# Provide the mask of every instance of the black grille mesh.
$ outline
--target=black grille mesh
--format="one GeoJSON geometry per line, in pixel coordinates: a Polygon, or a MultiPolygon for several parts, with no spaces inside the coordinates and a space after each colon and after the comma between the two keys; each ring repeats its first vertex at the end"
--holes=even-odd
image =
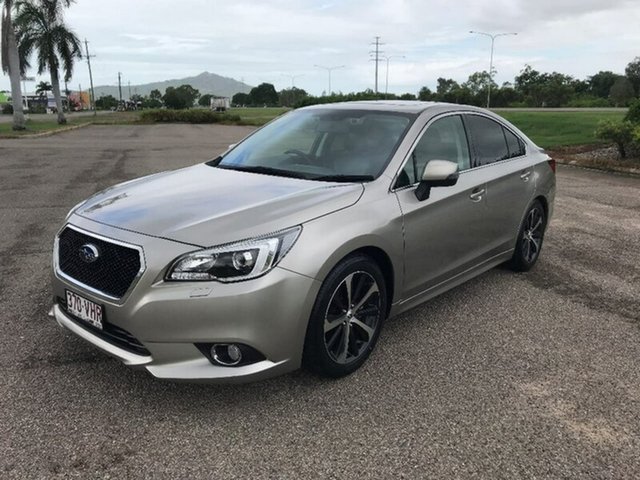
{"type": "Polygon", "coordinates": [[[61,233],[59,239],[59,267],[62,272],[76,280],[99,291],[116,298],[122,297],[128,290],[141,268],[140,257],[138,250],[98,239],[82,233],[67,227],[61,233]],[[80,248],[86,244],[91,244],[98,248],[99,256],[95,262],[87,263],[80,255],[80,248]]]}

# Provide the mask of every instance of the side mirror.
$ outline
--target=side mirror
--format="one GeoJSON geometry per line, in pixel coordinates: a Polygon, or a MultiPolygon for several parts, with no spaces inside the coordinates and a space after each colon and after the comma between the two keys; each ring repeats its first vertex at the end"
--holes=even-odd
{"type": "Polygon", "coordinates": [[[451,186],[456,184],[459,176],[458,167],[457,163],[443,160],[430,160],[426,166],[421,181],[415,191],[416,198],[420,201],[428,199],[430,195],[430,191],[432,187],[451,186]]]}

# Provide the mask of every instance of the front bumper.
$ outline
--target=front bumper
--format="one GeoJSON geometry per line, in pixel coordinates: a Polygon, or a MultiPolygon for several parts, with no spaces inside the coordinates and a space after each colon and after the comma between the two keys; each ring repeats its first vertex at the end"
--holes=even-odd
{"type": "Polygon", "coordinates": [[[134,352],[98,335],[79,320],[71,317],[59,303],[53,306],[53,313],[58,324],[128,365],[145,369],[157,378],[196,381],[242,382],[262,379],[297,369],[301,363],[304,340],[308,319],[321,283],[302,275],[277,267],[262,277],[243,282],[225,284],[216,282],[163,282],[162,271],[178,255],[194,250],[192,246],[123,231],[85,220],[79,226],[100,235],[142,246],[147,268],[123,302],[119,303],[88,290],[53,271],[53,295],[64,300],[67,289],[103,306],[105,322],[127,331],[144,346],[149,355],[134,352]],[[200,343],[240,343],[256,349],[266,358],[244,366],[228,367],[213,364],[195,345],[200,343]]]}

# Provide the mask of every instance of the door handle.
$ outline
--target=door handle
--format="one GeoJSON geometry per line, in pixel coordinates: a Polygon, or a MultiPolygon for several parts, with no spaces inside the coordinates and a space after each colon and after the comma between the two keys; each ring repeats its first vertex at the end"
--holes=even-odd
{"type": "Polygon", "coordinates": [[[531,174],[531,170],[525,170],[520,174],[520,178],[524,181],[527,182],[529,179],[531,174]]]}
{"type": "Polygon", "coordinates": [[[480,189],[477,189],[473,190],[469,197],[472,201],[477,202],[481,201],[483,196],[485,192],[484,188],[480,189]]]}

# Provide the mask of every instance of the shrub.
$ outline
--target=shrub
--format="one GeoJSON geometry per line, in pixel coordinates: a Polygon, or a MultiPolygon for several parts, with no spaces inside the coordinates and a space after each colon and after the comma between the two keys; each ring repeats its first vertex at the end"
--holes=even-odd
{"type": "Polygon", "coordinates": [[[630,105],[627,113],[624,120],[640,126],[640,98],[633,101],[630,105]]]}
{"type": "Polygon", "coordinates": [[[46,108],[44,105],[37,103],[39,104],[32,105],[29,109],[29,113],[36,114],[42,114],[46,113],[46,108]]]}
{"type": "Polygon", "coordinates": [[[237,123],[241,120],[239,115],[222,114],[209,110],[202,109],[186,110],[159,109],[157,110],[151,110],[143,111],[140,116],[141,121],[153,123],[186,123],[199,124],[222,123],[237,123]]]}
{"type": "Polygon", "coordinates": [[[604,98],[596,97],[587,95],[585,96],[581,96],[573,99],[568,102],[568,107],[577,108],[593,108],[610,107],[611,105],[610,101],[604,98]]]}
{"type": "Polygon", "coordinates": [[[604,121],[599,124],[595,132],[597,137],[615,144],[622,159],[626,158],[627,152],[632,146],[634,139],[634,126],[631,122],[627,121],[619,123],[611,121],[604,121]]]}
{"type": "Polygon", "coordinates": [[[2,114],[7,114],[12,115],[13,113],[13,106],[10,104],[4,104],[1,106],[1,110],[2,114]]]}

